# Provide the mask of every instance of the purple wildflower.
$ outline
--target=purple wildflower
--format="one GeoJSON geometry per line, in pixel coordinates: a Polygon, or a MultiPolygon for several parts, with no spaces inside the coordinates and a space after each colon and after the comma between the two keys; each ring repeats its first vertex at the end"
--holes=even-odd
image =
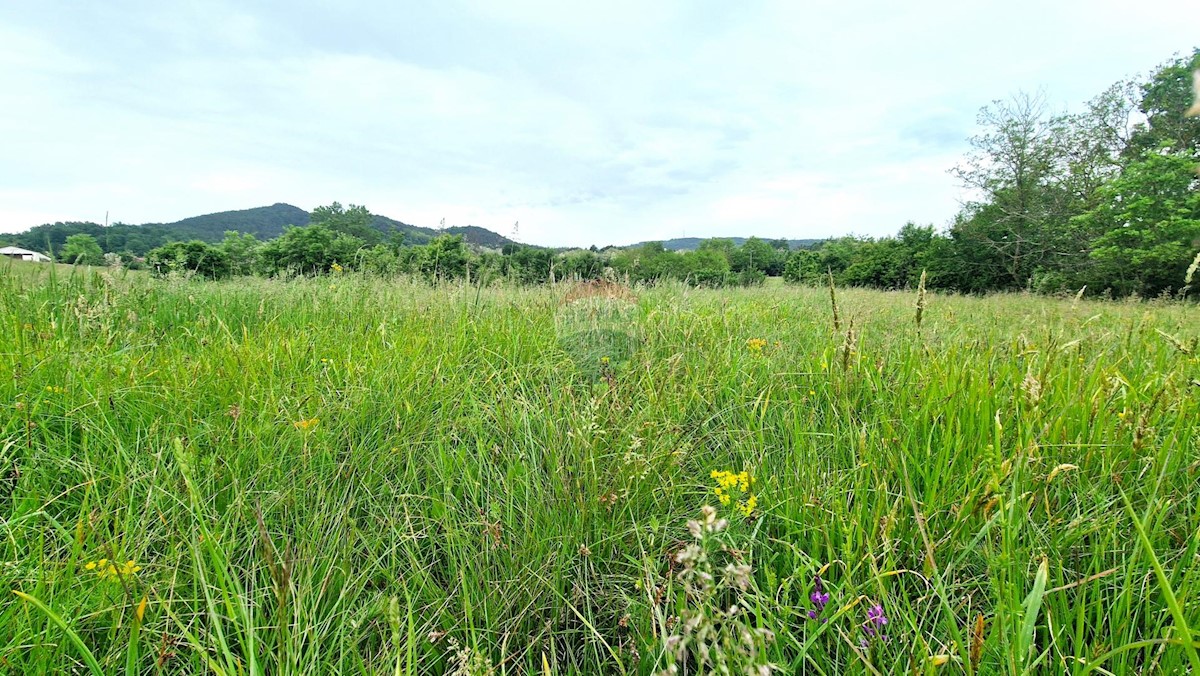
{"type": "Polygon", "coordinates": [[[878,637],[883,641],[887,641],[888,637],[882,633],[882,629],[889,621],[884,612],[882,605],[877,604],[868,609],[867,614],[867,621],[863,623],[862,627],[865,634],[872,639],[878,637]]]}
{"type": "Polygon", "coordinates": [[[807,612],[808,619],[816,620],[823,611],[830,599],[829,594],[825,592],[819,575],[814,581],[814,589],[810,595],[810,600],[815,607],[807,612]]]}

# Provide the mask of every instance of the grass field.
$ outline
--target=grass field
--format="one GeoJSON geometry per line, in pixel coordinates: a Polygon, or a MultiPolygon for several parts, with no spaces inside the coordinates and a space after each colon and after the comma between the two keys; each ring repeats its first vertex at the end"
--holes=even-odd
{"type": "Polygon", "coordinates": [[[359,278],[208,283],[12,264],[0,270],[0,349],[4,365],[0,487],[0,673],[424,673],[499,674],[696,673],[699,659],[729,673],[906,673],[1199,673],[1200,584],[1200,311],[1193,305],[1072,301],[1013,295],[982,298],[928,296],[918,329],[914,294],[839,290],[836,329],[828,290],[778,286],[749,290],[638,289],[634,298],[604,290],[443,287],[359,278]]]}

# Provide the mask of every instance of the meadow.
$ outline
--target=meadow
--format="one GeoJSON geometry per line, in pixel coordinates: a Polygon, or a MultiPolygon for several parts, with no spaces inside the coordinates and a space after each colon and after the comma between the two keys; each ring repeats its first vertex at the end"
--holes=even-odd
{"type": "Polygon", "coordinates": [[[0,349],[4,370],[0,451],[0,673],[487,674],[1200,673],[1200,579],[1200,312],[1194,304],[1057,299],[1018,294],[922,297],[911,293],[837,289],[835,314],[829,289],[787,286],[704,291],[673,285],[626,290],[602,285],[482,288],[341,275],[316,279],[199,281],[13,263],[0,269],[0,349]]]}

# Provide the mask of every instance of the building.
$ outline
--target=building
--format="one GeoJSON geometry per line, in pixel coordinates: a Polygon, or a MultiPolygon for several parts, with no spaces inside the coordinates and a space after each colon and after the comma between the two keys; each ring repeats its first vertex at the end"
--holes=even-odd
{"type": "Polygon", "coordinates": [[[11,246],[0,248],[0,255],[12,259],[36,262],[49,262],[52,260],[45,255],[38,252],[11,246]]]}

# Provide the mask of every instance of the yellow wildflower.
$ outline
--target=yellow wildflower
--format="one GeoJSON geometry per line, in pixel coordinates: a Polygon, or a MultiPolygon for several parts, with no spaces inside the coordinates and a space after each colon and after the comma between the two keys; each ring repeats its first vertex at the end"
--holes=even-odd
{"type": "Polygon", "coordinates": [[[767,345],[767,341],[760,338],[752,338],[747,341],[747,347],[751,352],[758,353],[767,345]]]}
{"type": "Polygon", "coordinates": [[[739,511],[741,511],[743,515],[748,518],[754,511],[757,505],[757,496],[752,494],[744,503],[738,506],[739,511]]]}
{"type": "Polygon", "coordinates": [[[119,577],[130,577],[134,575],[143,568],[133,560],[129,560],[123,564],[117,565],[116,561],[111,561],[106,558],[102,558],[84,565],[85,570],[96,571],[98,579],[102,580],[119,577]]]}
{"type": "Polygon", "coordinates": [[[316,426],[319,422],[319,418],[313,418],[300,420],[292,423],[295,428],[307,432],[316,426]]]}
{"type": "Polygon", "coordinates": [[[752,492],[752,488],[757,480],[744,470],[738,473],[720,470],[713,470],[709,476],[715,480],[714,494],[723,505],[734,504],[735,494],[745,499],[736,503],[737,509],[746,517],[750,516],[757,507],[757,498],[752,492]]]}

